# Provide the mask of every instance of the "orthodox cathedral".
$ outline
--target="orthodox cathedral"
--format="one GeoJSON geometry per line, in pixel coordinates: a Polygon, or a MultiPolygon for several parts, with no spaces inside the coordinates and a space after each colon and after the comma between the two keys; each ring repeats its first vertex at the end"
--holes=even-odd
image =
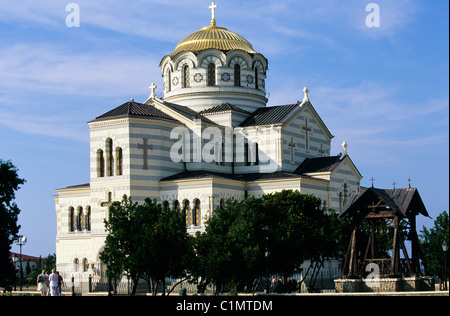
{"type": "Polygon", "coordinates": [[[126,195],[136,202],[142,202],[146,198],[157,199],[166,209],[184,211],[188,233],[204,230],[206,222],[213,212],[229,199],[242,200],[250,196],[258,196],[287,189],[297,190],[305,194],[312,194],[322,199],[324,209],[332,208],[340,212],[351,193],[359,191],[361,175],[347,153],[347,145],[344,141],[342,154],[331,155],[330,150],[333,136],[309,100],[309,90],[305,87],[303,100],[292,104],[267,106],[265,83],[268,73],[268,60],[243,37],[225,28],[216,26],[214,1],[210,8],[212,12],[211,24],[184,38],[173,51],[162,58],[160,66],[164,84],[164,95],[161,99],[156,96],[156,86],[152,83],[150,97],[143,103],[131,100],[90,121],[90,183],[57,189],[55,200],[57,223],[56,249],[57,269],[66,274],[98,274],[106,270],[99,258],[106,237],[104,219],[108,218],[109,206],[126,195]]]}

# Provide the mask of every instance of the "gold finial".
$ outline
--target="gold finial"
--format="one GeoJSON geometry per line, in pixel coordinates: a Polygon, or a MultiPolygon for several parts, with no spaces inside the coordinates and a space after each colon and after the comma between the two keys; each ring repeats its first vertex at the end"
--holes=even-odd
{"type": "Polygon", "coordinates": [[[209,5],[209,9],[211,9],[212,17],[211,22],[211,26],[215,26],[216,25],[215,16],[215,10],[218,6],[214,3],[216,2],[212,2],[211,5],[210,7],[209,5]]]}

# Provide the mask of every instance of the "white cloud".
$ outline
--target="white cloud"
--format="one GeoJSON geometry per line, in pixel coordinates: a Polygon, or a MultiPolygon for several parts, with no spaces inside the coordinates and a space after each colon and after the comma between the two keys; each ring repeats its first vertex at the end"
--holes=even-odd
{"type": "Polygon", "coordinates": [[[99,51],[74,54],[53,44],[43,44],[35,45],[19,43],[7,48],[3,48],[0,54],[0,71],[2,75],[0,79],[0,86],[9,90],[46,93],[57,95],[105,96],[114,96],[139,94],[146,90],[152,81],[160,80],[160,72],[157,59],[152,59],[147,56],[141,56],[120,51],[111,51],[107,52],[99,51]]]}
{"type": "Polygon", "coordinates": [[[87,129],[80,123],[78,118],[60,114],[54,115],[45,115],[27,114],[20,110],[10,111],[6,111],[0,108],[0,125],[4,126],[13,130],[32,135],[38,135],[70,139],[82,142],[88,142],[89,138],[87,129]]]}

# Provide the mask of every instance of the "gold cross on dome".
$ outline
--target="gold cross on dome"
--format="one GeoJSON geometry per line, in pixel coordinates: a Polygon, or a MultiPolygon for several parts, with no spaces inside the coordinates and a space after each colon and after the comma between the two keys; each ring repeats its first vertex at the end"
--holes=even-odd
{"type": "Polygon", "coordinates": [[[212,20],[215,20],[215,10],[218,6],[214,3],[216,2],[212,2],[211,5],[210,7],[209,5],[209,9],[211,9],[212,16],[212,20]]]}

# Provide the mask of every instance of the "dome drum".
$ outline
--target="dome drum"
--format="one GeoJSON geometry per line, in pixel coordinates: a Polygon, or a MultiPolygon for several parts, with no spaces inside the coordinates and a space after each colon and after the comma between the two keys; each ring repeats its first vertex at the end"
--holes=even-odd
{"type": "Polygon", "coordinates": [[[229,102],[247,111],[252,112],[261,107],[265,107],[267,102],[265,90],[265,82],[268,65],[267,58],[253,50],[253,46],[241,36],[222,27],[211,25],[200,30],[188,36],[180,42],[172,53],[164,57],[160,64],[164,81],[164,99],[170,102],[189,107],[196,111],[201,111],[225,102],[229,102]]]}

